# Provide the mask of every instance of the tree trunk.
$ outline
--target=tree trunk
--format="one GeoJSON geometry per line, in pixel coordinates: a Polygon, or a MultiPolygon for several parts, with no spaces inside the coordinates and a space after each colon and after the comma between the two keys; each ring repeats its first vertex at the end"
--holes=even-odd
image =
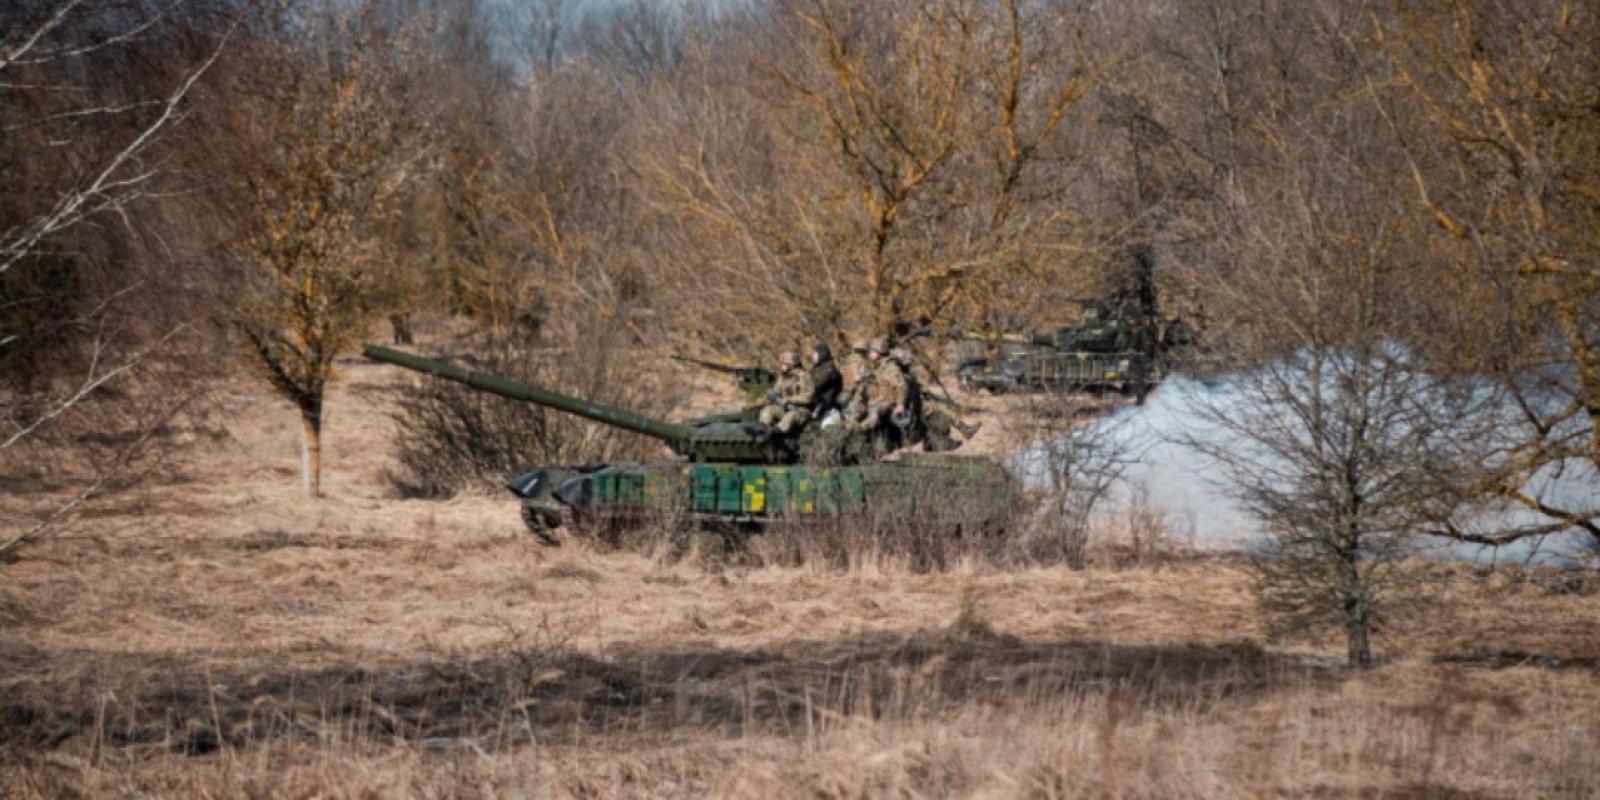
{"type": "Polygon", "coordinates": [[[320,497],[321,446],[320,435],[321,420],[318,412],[302,411],[303,433],[302,468],[303,486],[307,496],[320,497]]]}
{"type": "Polygon", "coordinates": [[[1347,621],[1347,658],[1349,666],[1363,669],[1372,666],[1372,656],[1370,648],[1369,633],[1364,614],[1357,612],[1348,616],[1347,621]]]}
{"type": "Polygon", "coordinates": [[[1372,665],[1370,638],[1373,606],[1360,567],[1362,535],[1359,521],[1365,508],[1365,499],[1358,489],[1359,482],[1355,478],[1357,471],[1352,464],[1346,463],[1345,467],[1347,496],[1344,501],[1347,518],[1341,522],[1342,540],[1338,554],[1347,643],[1347,665],[1353,668],[1364,669],[1372,665]]]}
{"type": "Polygon", "coordinates": [[[1363,669],[1371,666],[1373,661],[1370,645],[1370,617],[1368,608],[1362,597],[1347,593],[1344,603],[1348,666],[1363,669]]]}
{"type": "Polygon", "coordinates": [[[414,337],[412,332],[409,313],[390,314],[389,321],[391,326],[392,340],[395,345],[403,345],[408,346],[414,344],[414,337]]]}

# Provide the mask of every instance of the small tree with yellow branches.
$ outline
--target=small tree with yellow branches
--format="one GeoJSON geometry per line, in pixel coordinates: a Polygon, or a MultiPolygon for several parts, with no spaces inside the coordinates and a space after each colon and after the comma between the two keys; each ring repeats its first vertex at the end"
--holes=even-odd
{"type": "Polygon", "coordinates": [[[244,177],[232,196],[232,228],[223,247],[241,275],[229,321],[246,343],[255,370],[298,409],[303,425],[303,477],[306,493],[319,496],[325,393],[336,357],[350,349],[392,306],[385,246],[379,234],[396,208],[397,195],[414,174],[421,149],[420,127],[407,105],[408,75],[418,56],[408,39],[368,16],[332,11],[313,21],[310,42],[301,46],[276,43],[257,54],[244,96],[251,97],[232,122],[249,147],[244,177]]]}

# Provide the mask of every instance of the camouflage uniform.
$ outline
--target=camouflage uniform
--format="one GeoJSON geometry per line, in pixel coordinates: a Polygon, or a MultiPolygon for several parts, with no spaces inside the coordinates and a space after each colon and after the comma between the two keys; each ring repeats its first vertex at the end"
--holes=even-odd
{"type": "Polygon", "coordinates": [[[811,419],[811,413],[816,397],[816,386],[809,372],[799,368],[799,358],[793,353],[785,353],[780,360],[780,376],[770,396],[772,401],[760,410],[757,421],[781,434],[788,434],[797,430],[811,419]]]}
{"type": "Polygon", "coordinates": [[[812,408],[815,415],[819,417],[826,414],[838,405],[843,389],[843,377],[833,360],[831,351],[824,342],[819,341],[814,344],[812,351],[812,365],[810,369],[810,376],[814,389],[814,402],[812,408]]]}
{"type": "Polygon", "coordinates": [[[865,342],[860,341],[852,343],[850,351],[839,361],[839,367],[844,378],[849,382],[850,386],[841,402],[841,406],[848,405],[848,400],[853,399],[856,385],[871,368],[866,357],[865,342]]]}
{"type": "Polygon", "coordinates": [[[907,416],[901,425],[907,442],[911,444],[922,443],[930,453],[956,449],[961,444],[952,435],[952,431],[958,431],[968,438],[975,434],[978,427],[964,424],[948,409],[933,407],[924,388],[926,382],[915,368],[913,355],[907,347],[896,347],[890,352],[891,357],[901,365],[910,384],[908,392],[907,416]]]}
{"type": "Polygon", "coordinates": [[[880,359],[872,368],[872,378],[868,387],[867,396],[870,406],[886,415],[893,413],[897,408],[903,410],[910,406],[911,383],[904,368],[894,359],[885,357],[880,359]]]}
{"type": "Polygon", "coordinates": [[[926,449],[931,452],[942,452],[958,448],[963,443],[954,438],[952,431],[960,431],[967,437],[976,432],[976,427],[965,425],[951,413],[943,409],[924,407],[921,417],[922,432],[926,449]]]}
{"type": "Polygon", "coordinates": [[[869,412],[869,404],[868,395],[872,381],[873,374],[863,366],[859,365],[852,370],[852,387],[843,399],[841,410],[845,421],[852,429],[864,429],[864,424],[869,412]]]}
{"type": "Polygon", "coordinates": [[[867,348],[869,355],[852,390],[851,403],[845,417],[856,430],[875,430],[888,423],[897,409],[906,410],[911,388],[903,367],[887,355],[890,349],[886,341],[880,338],[872,341],[867,348]],[[877,355],[876,361],[872,359],[872,353],[877,355]]]}

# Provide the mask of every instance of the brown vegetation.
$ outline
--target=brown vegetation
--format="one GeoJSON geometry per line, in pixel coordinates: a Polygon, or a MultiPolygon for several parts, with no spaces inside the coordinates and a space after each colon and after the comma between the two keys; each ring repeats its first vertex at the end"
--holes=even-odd
{"type": "Polygon", "coordinates": [[[11,549],[47,531],[94,499],[131,485],[177,444],[173,432],[189,426],[205,392],[193,369],[204,352],[201,305],[171,291],[182,281],[172,266],[195,263],[194,230],[174,207],[154,199],[177,187],[157,165],[168,157],[164,139],[176,128],[220,53],[210,32],[223,30],[202,8],[182,14],[131,3],[118,5],[117,14],[96,4],[22,2],[0,9],[0,272],[0,485],[7,492],[50,491],[51,499],[3,521],[0,550],[11,549]]]}
{"type": "MultiPolygon", "coordinates": [[[[1426,530],[1490,544],[1588,524],[1590,509],[1529,493],[1527,478],[1560,469],[1594,472],[1592,208],[1594,10],[1553,0],[1530,8],[1494,0],[1430,8],[1343,3],[1120,3],[1110,8],[988,0],[891,4],[802,0],[749,7],[619,5],[601,10],[553,1],[500,12],[477,0],[333,5],[288,0],[127,17],[118,2],[34,2],[13,11],[8,160],[18,166],[5,206],[6,365],[18,379],[6,403],[15,439],[62,430],[43,450],[62,452],[84,423],[55,409],[111,399],[128,363],[150,354],[244,355],[303,410],[309,445],[321,434],[320,396],[334,360],[385,316],[404,341],[413,315],[449,314],[494,336],[583,359],[599,329],[621,333],[622,373],[649,372],[672,349],[747,363],[812,335],[840,344],[865,334],[1000,330],[1064,322],[1069,299],[1133,292],[1142,308],[1183,313],[1202,334],[1212,370],[1265,363],[1300,348],[1402,343],[1432,372],[1458,372],[1491,386],[1508,418],[1433,489],[1459,501],[1426,530]],[[1513,531],[1478,531],[1462,522],[1490,506],[1525,508],[1538,521],[1513,531]],[[86,77],[97,96],[66,100],[41,87],[86,77]],[[34,158],[54,140],[76,148],[69,159],[34,158]],[[128,253],[131,275],[103,268],[128,253]]],[[[932,337],[913,340],[924,365],[944,361],[932,337]]],[[[169,376],[176,393],[202,393],[205,379],[169,376]]],[[[123,439],[142,441],[154,415],[141,414],[123,439]]],[[[106,469],[87,469],[79,482],[94,494],[106,469]]]]}
{"type": "Polygon", "coordinates": [[[1600,270],[1594,267],[1600,242],[1600,168],[1593,155],[1600,140],[1600,55],[1600,10],[1592,4],[1449,3],[1439,8],[1403,5],[1399,21],[1379,32],[1407,98],[1420,105],[1419,119],[1395,131],[1407,156],[1413,196],[1435,223],[1431,243],[1444,253],[1460,286],[1459,309],[1440,324],[1445,364],[1496,376],[1515,411],[1505,416],[1491,456],[1455,478],[1465,500],[1534,511],[1537,522],[1488,533],[1446,523],[1440,532],[1457,539],[1495,543],[1542,535],[1552,529],[1577,528],[1600,545],[1600,511],[1585,503],[1546,497],[1526,486],[1529,475],[1576,471],[1591,481],[1600,476],[1600,270]]]}

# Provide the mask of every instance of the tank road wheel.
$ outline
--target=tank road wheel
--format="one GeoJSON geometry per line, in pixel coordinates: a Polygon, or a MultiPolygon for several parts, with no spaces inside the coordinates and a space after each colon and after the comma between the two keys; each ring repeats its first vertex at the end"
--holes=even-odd
{"type": "Polygon", "coordinates": [[[529,532],[539,539],[541,543],[550,546],[559,546],[560,542],[554,534],[555,528],[559,526],[560,520],[555,514],[525,505],[521,505],[521,517],[529,532]]]}
{"type": "Polygon", "coordinates": [[[622,547],[626,534],[638,527],[637,521],[624,514],[608,509],[582,508],[566,508],[562,510],[561,519],[572,537],[610,548],[622,547]]]}

